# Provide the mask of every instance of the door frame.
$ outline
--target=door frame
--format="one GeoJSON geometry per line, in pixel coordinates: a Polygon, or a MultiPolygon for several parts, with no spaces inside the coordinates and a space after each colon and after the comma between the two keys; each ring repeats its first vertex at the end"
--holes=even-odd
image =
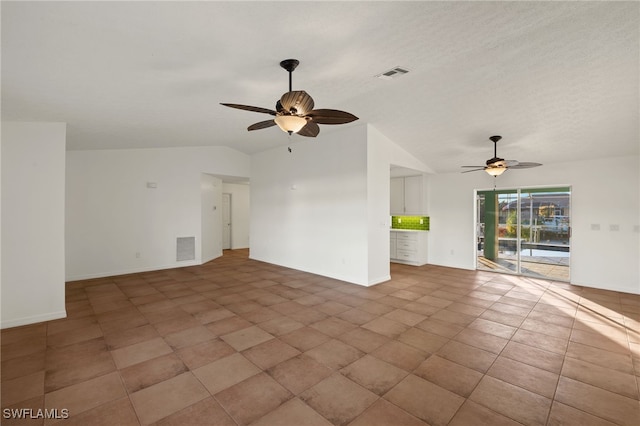
{"type": "Polygon", "coordinates": [[[547,279],[557,281],[563,281],[570,282],[571,272],[572,235],[571,234],[573,197],[572,185],[568,184],[561,184],[557,185],[523,186],[514,188],[486,189],[474,189],[474,235],[473,239],[474,243],[474,265],[475,269],[485,271],[489,269],[479,268],[479,263],[480,239],[487,236],[480,234],[480,213],[479,197],[480,193],[492,192],[505,193],[516,193],[516,215],[517,219],[516,234],[516,270],[512,271],[507,268],[502,268],[494,272],[516,275],[547,279]],[[569,195],[569,215],[568,244],[569,259],[567,267],[567,279],[550,276],[545,276],[541,277],[537,275],[522,272],[522,261],[521,257],[522,243],[522,210],[521,206],[523,193],[540,192],[557,190],[568,189],[569,195]]]}

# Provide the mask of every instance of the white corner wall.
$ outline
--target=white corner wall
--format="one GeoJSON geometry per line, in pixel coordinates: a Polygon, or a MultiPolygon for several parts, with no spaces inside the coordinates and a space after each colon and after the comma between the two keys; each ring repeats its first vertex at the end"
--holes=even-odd
{"type": "Polygon", "coordinates": [[[222,255],[222,180],[206,173],[201,173],[201,264],[210,261],[222,255]]]}
{"type": "Polygon", "coordinates": [[[355,126],[319,135],[316,139],[292,137],[299,142],[291,143],[292,153],[288,152],[286,145],[256,154],[252,157],[250,238],[251,242],[250,256],[254,259],[363,285],[368,285],[367,140],[367,126],[355,126]]]}
{"type": "MultiPolygon", "coordinates": [[[[524,169],[506,173],[497,179],[497,188],[571,185],[572,192],[571,282],[577,285],[640,294],[640,169],[640,156],[629,156],[547,165],[533,169],[524,169]],[[600,231],[591,230],[592,223],[600,225],[600,231]],[[618,225],[619,231],[610,230],[611,225],[618,225]]],[[[474,189],[493,189],[493,178],[485,174],[471,174],[450,173],[429,176],[429,207],[431,222],[429,241],[429,263],[446,266],[470,269],[475,268],[474,235],[474,189]]]]}
{"type": "Polygon", "coordinates": [[[64,258],[65,236],[65,161],[66,123],[27,123],[3,122],[1,134],[1,202],[2,208],[1,265],[1,329],[65,317],[65,265],[64,258]]]}
{"type": "Polygon", "coordinates": [[[368,265],[369,285],[373,285],[390,279],[390,254],[389,249],[390,231],[390,168],[392,164],[425,172],[431,171],[428,167],[406,151],[401,148],[369,124],[367,138],[368,142],[367,153],[368,184],[367,189],[368,213],[368,265]]]}
{"type": "MultiPolygon", "coordinates": [[[[250,156],[225,147],[194,147],[117,150],[67,151],[66,259],[67,281],[192,265],[203,263],[202,242],[202,174],[250,177],[250,156]],[[192,236],[196,239],[194,260],[177,262],[176,257],[176,238],[192,236]]],[[[211,256],[212,251],[205,254],[205,259],[211,256]]]]}

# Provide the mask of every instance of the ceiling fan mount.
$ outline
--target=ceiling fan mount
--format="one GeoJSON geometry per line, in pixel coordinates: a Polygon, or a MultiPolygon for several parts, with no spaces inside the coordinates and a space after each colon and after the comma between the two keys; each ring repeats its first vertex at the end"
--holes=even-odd
{"type": "Polygon", "coordinates": [[[494,157],[486,161],[486,166],[461,166],[464,168],[473,168],[473,170],[468,170],[461,172],[464,173],[483,170],[495,177],[500,175],[509,169],[519,169],[537,167],[543,165],[539,163],[527,162],[520,162],[516,160],[505,160],[497,156],[497,142],[501,140],[502,136],[492,136],[488,139],[494,143],[494,157]]]}
{"type": "Polygon", "coordinates": [[[281,67],[290,73],[291,73],[296,69],[299,64],[299,61],[295,59],[286,59],[282,61],[281,60],[280,65],[281,67]]]}
{"type": "Polygon", "coordinates": [[[292,74],[300,62],[296,59],[286,59],[280,62],[280,66],[289,73],[289,91],[283,95],[276,103],[275,110],[245,105],[225,103],[220,103],[224,106],[249,111],[264,113],[274,116],[275,118],[256,123],[248,127],[249,131],[267,128],[276,125],[289,134],[296,133],[302,136],[311,137],[316,137],[320,130],[318,124],[345,124],[359,119],[352,114],[343,111],[330,109],[314,109],[314,100],[304,91],[292,91],[292,74]]]}

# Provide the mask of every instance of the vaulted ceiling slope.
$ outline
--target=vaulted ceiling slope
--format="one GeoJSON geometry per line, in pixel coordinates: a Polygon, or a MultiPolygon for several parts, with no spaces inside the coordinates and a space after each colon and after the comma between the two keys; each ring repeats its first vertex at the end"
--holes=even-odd
{"type": "Polygon", "coordinates": [[[288,136],[276,127],[251,133],[245,127],[264,118],[259,114],[224,108],[219,102],[231,102],[272,108],[288,87],[288,75],[278,64],[284,58],[299,58],[300,64],[293,76],[293,89],[308,91],[319,108],[336,108],[354,113],[361,120],[344,126],[326,126],[314,144],[343,127],[369,123],[438,172],[459,171],[462,164],[475,164],[491,156],[490,135],[502,134],[501,155],[505,158],[523,158],[543,164],[639,153],[640,2],[270,2],[5,2],[1,3],[2,120],[68,122],[68,150],[225,145],[249,154],[290,143],[288,136]],[[385,80],[374,77],[398,65],[411,71],[397,79],[385,80]]]}

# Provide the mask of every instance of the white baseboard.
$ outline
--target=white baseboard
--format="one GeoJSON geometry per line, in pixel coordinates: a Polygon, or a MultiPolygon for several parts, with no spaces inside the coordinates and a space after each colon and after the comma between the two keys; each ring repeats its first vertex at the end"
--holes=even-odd
{"type": "Polygon", "coordinates": [[[26,317],[15,319],[7,320],[3,320],[0,325],[1,329],[16,327],[47,321],[59,319],[67,317],[66,310],[54,312],[26,317]]]}
{"type": "Polygon", "coordinates": [[[198,260],[194,260],[192,261],[183,261],[172,264],[152,266],[141,268],[135,268],[129,269],[95,273],[88,274],[72,275],[65,278],[66,282],[108,277],[113,276],[123,275],[154,271],[200,265],[202,263],[198,260]]]}

